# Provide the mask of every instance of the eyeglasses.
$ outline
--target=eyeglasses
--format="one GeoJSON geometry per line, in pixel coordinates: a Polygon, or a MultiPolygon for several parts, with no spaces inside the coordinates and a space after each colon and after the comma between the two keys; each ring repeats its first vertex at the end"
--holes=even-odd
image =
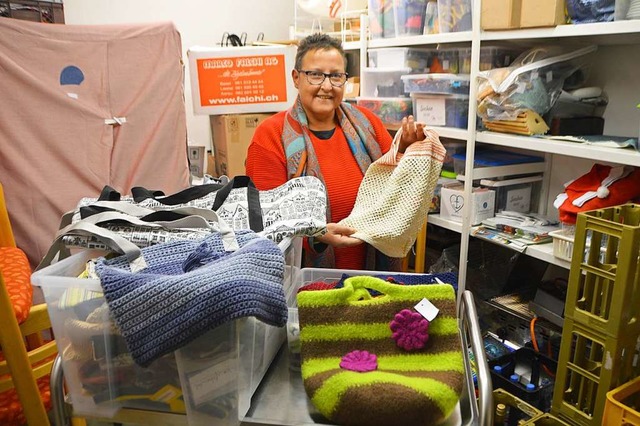
{"type": "Polygon", "coordinates": [[[301,70],[297,70],[297,71],[306,75],[307,80],[309,84],[314,85],[320,85],[324,83],[325,78],[329,78],[330,84],[334,87],[342,87],[346,82],[348,77],[348,73],[325,73],[317,71],[301,70]]]}

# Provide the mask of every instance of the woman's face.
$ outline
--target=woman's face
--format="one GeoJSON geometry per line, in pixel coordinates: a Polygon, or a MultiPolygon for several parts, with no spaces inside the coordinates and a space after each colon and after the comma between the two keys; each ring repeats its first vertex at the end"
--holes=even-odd
{"type": "MultiPolygon", "coordinates": [[[[319,119],[329,117],[333,118],[335,111],[339,106],[342,100],[344,91],[344,85],[341,87],[335,87],[331,85],[329,78],[325,78],[321,85],[314,85],[310,84],[305,73],[293,70],[292,74],[295,86],[298,90],[303,107],[308,115],[310,114],[319,119]]],[[[335,49],[316,49],[306,53],[302,60],[301,70],[308,71],[316,71],[324,73],[345,73],[345,62],[339,51],[335,49]]]]}

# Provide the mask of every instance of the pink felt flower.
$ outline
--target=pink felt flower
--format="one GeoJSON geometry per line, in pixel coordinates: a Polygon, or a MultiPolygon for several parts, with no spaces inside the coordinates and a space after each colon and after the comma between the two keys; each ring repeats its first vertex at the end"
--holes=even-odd
{"type": "Polygon", "coordinates": [[[367,372],[377,370],[377,357],[375,354],[364,351],[355,350],[343,356],[340,363],[340,367],[347,370],[359,372],[367,372]]]}
{"type": "Polygon", "coordinates": [[[395,315],[389,326],[393,332],[392,337],[396,342],[397,346],[408,351],[417,350],[424,347],[429,337],[428,333],[429,321],[424,318],[421,314],[412,311],[408,309],[404,309],[395,315]]]}

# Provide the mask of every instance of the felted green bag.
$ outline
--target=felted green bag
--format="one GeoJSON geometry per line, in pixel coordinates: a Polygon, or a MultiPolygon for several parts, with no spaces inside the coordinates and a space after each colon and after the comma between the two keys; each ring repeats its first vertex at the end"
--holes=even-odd
{"type": "Polygon", "coordinates": [[[303,381],[307,394],[316,408],[330,421],[343,425],[430,425],[436,425],[452,413],[460,397],[464,376],[463,357],[456,314],[456,303],[454,289],[450,284],[398,285],[371,276],[358,276],[346,279],[343,288],[317,291],[300,291],[297,296],[299,313],[303,381]],[[440,311],[430,323],[414,307],[425,298],[440,311]],[[368,289],[379,291],[381,296],[372,296],[368,289]]]}

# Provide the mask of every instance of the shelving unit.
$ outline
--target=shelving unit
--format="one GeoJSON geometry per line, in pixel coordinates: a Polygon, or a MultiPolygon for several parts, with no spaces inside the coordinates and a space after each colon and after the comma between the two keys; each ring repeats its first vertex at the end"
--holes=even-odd
{"type": "MultiPolygon", "coordinates": [[[[473,170],[475,150],[478,143],[545,154],[543,189],[541,195],[540,212],[545,213],[552,197],[561,192],[561,184],[580,175],[573,169],[588,162],[607,162],[640,167],[640,153],[629,149],[617,149],[535,137],[529,137],[485,131],[476,131],[476,99],[481,47],[507,43],[519,47],[553,43],[571,46],[582,46],[593,43],[600,47],[602,60],[594,66],[596,83],[605,87],[605,92],[612,81],[618,85],[614,87],[615,94],[608,107],[612,111],[606,122],[605,134],[637,137],[640,114],[631,116],[629,105],[635,99],[634,107],[640,100],[640,79],[636,75],[640,62],[639,55],[626,55],[626,50],[640,52],[640,21],[621,21],[575,25],[563,25],[547,28],[522,29],[503,31],[481,31],[480,26],[481,1],[475,1],[473,7],[472,31],[381,39],[367,40],[363,34],[359,44],[361,64],[367,61],[367,48],[424,46],[471,47],[471,78],[469,115],[467,129],[439,127],[434,128],[440,136],[467,142],[466,159],[466,170],[473,170]],[[623,65],[630,69],[625,75],[617,76],[610,71],[621,71],[614,66],[618,60],[625,61],[623,65]],[[625,117],[621,119],[615,108],[616,102],[625,104],[625,117]],[[614,49],[609,54],[605,49],[614,49]],[[626,91],[624,83],[631,92],[626,91]],[[628,123],[635,121],[634,126],[628,123]]],[[[464,206],[462,223],[447,220],[436,214],[429,215],[429,223],[461,234],[461,243],[459,273],[459,283],[464,289],[470,237],[473,228],[470,224],[470,208],[464,206]]],[[[525,251],[526,255],[569,270],[570,263],[553,256],[553,244],[530,245],[525,251]]],[[[481,168],[469,173],[472,179],[465,179],[465,199],[471,198],[472,180],[480,178],[483,173],[481,168]]],[[[368,22],[365,15],[361,19],[361,28],[364,34],[368,22]]],[[[354,44],[348,44],[350,50],[356,49],[354,44]]],[[[361,79],[361,88],[368,83],[361,79]]]]}

